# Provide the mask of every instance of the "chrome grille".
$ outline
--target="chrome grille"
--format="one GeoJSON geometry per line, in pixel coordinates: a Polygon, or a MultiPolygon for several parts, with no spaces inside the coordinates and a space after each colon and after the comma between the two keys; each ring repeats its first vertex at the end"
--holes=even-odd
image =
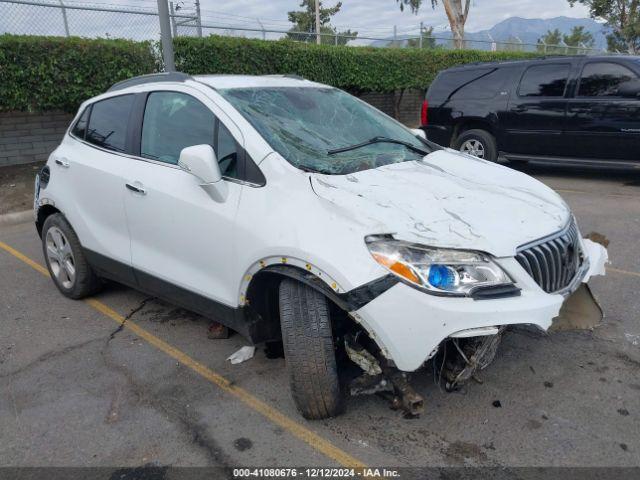
{"type": "Polygon", "coordinates": [[[545,292],[550,293],[560,291],[569,285],[577,273],[582,263],[583,259],[580,249],[579,234],[575,221],[572,220],[568,227],[558,233],[522,247],[517,252],[516,259],[527,272],[545,292]]]}

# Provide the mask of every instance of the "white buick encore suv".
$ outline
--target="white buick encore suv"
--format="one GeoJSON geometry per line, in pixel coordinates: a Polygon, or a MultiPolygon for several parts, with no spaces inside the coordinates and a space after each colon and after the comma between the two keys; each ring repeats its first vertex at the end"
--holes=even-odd
{"type": "MultiPolygon", "coordinates": [[[[547,331],[566,298],[593,274],[602,273],[607,250],[581,236],[569,208],[555,192],[523,173],[435,145],[376,109],[338,89],[292,76],[189,75],[170,73],[138,77],[115,84],[109,91],[83,103],[65,136],[36,178],[35,217],[47,265],[54,283],[65,296],[76,299],[95,293],[104,277],[167,300],[226,325],[254,343],[282,341],[295,404],[306,418],[322,418],[339,413],[346,384],[341,372],[357,364],[361,369],[348,386],[352,393],[388,388],[416,413],[422,401],[407,383],[407,375],[438,355],[439,346],[451,341],[462,354],[470,346],[485,354],[507,325],[529,324],[547,331]]],[[[472,366],[467,361],[449,380],[466,378],[472,366]]]]}

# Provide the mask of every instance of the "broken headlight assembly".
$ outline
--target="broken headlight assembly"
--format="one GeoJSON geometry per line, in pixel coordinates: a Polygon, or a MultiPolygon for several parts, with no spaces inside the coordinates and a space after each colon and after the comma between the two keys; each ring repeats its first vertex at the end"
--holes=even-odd
{"type": "Polygon", "coordinates": [[[366,245],[374,259],[381,265],[406,283],[433,294],[456,296],[471,296],[473,292],[486,287],[488,288],[514,284],[506,272],[485,254],[478,252],[431,247],[393,239],[392,237],[369,236],[365,238],[366,245]]]}

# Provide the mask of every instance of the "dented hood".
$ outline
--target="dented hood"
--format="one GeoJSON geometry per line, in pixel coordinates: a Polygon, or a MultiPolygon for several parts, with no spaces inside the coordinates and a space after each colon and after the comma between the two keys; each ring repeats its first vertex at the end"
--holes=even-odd
{"type": "Polygon", "coordinates": [[[347,175],[333,175],[311,174],[311,181],[314,192],[328,202],[327,207],[336,214],[349,217],[362,226],[365,234],[393,233],[396,238],[433,246],[480,250],[498,257],[514,256],[518,246],[556,232],[565,226],[571,213],[559,195],[535,179],[514,170],[447,149],[428,154],[423,160],[392,164],[347,175]]]}

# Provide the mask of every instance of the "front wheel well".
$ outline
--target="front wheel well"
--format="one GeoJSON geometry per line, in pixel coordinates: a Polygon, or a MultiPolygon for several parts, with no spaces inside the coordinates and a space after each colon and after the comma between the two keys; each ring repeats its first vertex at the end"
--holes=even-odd
{"type": "Polygon", "coordinates": [[[483,130],[489,132],[496,139],[496,135],[494,129],[490,123],[486,121],[482,120],[474,119],[469,119],[458,122],[454,127],[453,134],[451,138],[451,147],[453,147],[458,137],[464,132],[468,130],[474,129],[478,129],[483,130]]]}
{"type": "Polygon", "coordinates": [[[42,229],[45,222],[47,218],[53,214],[58,213],[62,213],[58,209],[51,205],[43,205],[38,209],[36,221],[36,225],[37,231],[39,236],[42,237],[42,229]]]}
{"type": "Polygon", "coordinates": [[[285,273],[278,271],[271,271],[267,268],[256,273],[251,280],[246,292],[246,305],[259,315],[260,322],[264,322],[262,331],[270,332],[273,339],[280,339],[280,322],[279,299],[278,295],[280,284],[285,278],[292,278],[311,287],[325,295],[329,302],[334,334],[338,335],[346,329],[351,329],[356,326],[355,322],[344,309],[337,305],[330,295],[330,287],[321,288],[327,284],[316,278],[311,278],[312,274],[295,267],[288,267],[289,273],[285,273]]]}

